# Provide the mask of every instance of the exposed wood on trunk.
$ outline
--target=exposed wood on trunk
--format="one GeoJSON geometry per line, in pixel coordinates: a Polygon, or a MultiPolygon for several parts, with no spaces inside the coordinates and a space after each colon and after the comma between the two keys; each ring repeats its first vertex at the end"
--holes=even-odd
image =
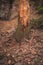
{"type": "Polygon", "coordinates": [[[20,21],[25,28],[30,21],[30,8],[28,0],[19,0],[19,11],[20,21]]]}

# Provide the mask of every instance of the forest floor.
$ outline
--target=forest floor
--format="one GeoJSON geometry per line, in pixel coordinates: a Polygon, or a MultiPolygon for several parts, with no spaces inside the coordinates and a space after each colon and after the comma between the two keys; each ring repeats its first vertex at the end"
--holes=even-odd
{"type": "Polygon", "coordinates": [[[16,42],[14,36],[13,38],[14,34],[10,34],[10,35],[6,33],[7,34],[0,33],[0,38],[1,36],[0,41],[0,56],[1,58],[1,52],[3,57],[3,53],[4,51],[5,55],[2,59],[0,59],[0,65],[43,65],[43,30],[33,29],[32,28],[30,32],[31,38],[29,40],[25,38],[20,42],[22,43],[18,43],[16,42]],[[3,62],[2,63],[2,61],[3,61],[3,62]]]}

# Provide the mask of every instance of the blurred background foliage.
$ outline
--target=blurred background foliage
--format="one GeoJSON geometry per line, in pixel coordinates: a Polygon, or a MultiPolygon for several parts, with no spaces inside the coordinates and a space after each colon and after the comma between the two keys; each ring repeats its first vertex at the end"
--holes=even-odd
{"type": "Polygon", "coordinates": [[[36,27],[41,28],[39,27],[43,28],[43,0],[30,0],[31,5],[31,7],[33,3],[33,6],[37,12],[36,11],[36,15],[37,13],[39,18],[34,19],[32,19],[30,23],[33,25],[34,25],[34,27],[38,28],[36,27]],[[41,17],[39,17],[39,16],[40,16],[41,17]]]}

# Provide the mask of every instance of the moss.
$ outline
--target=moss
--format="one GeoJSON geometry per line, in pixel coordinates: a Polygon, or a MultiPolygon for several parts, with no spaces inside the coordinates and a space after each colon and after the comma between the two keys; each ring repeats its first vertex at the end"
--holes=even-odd
{"type": "Polygon", "coordinates": [[[28,39],[31,37],[29,37],[30,33],[29,35],[30,29],[30,25],[27,25],[29,26],[25,28],[25,32],[23,29],[23,27],[20,23],[17,28],[15,34],[14,32],[14,37],[16,40],[16,41],[20,43],[24,38],[24,37],[28,39]]]}
{"type": "Polygon", "coordinates": [[[20,23],[17,28],[15,34],[14,32],[14,36],[17,42],[21,42],[22,38],[23,38],[24,34],[22,27],[22,25],[20,23]]]}
{"type": "Polygon", "coordinates": [[[36,28],[40,28],[42,26],[43,28],[43,16],[42,16],[38,19],[32,19],[30,23],[31,27],[36,28]]]}
{"type": "Polygon", "coordinates": [[[38,13],[41,13],[42,15],[43,11],[43,7],[41,6],[39,6],[37,7],[38,13]]]}

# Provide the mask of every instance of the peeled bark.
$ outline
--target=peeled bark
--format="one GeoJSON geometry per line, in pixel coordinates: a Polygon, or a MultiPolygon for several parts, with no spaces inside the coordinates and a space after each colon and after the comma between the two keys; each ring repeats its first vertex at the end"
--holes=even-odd
{"type": "Polygon", "coordinates": [[[30,21],[30,8],[28,0],[19,0],[19,11],[20,21],[23,26],[26,27],[27,25],[30,21]]]}

